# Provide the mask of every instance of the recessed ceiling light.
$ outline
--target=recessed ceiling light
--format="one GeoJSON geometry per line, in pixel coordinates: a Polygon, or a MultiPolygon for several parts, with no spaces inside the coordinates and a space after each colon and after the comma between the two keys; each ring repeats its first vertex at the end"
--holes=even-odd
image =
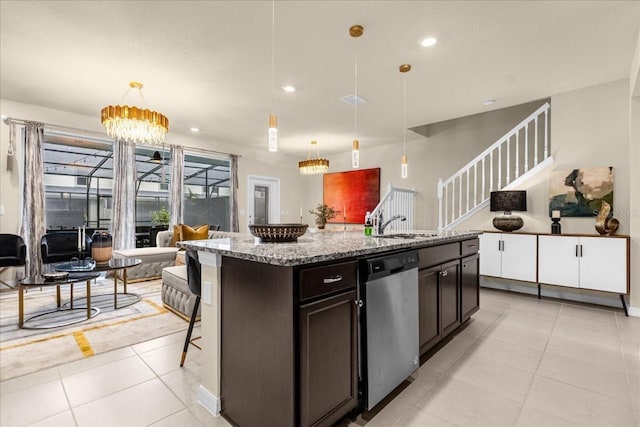
{"type": "Polygon", "coordinates": [[[196,127],[192,127],[190,128],[191,132],[195,132],[193,133],[199,132],[200,129],[196,127]]]}
{"type": "Polygon", "coordinates": [[[429,47],[435,45],[437,41],[437,39],[433,37],[429,37],[424,39],[420,42],[421,46],[425,47],[429,47]]]}
{"type": "Polygon", "coordinates": [[[489,106],[495,104],[496,100],[494,99],[488,99],[484,101],[484,105],[487,106],[489,106]]]}
{"type": "Polygon", "coordinates": [[[283,86],[283,88],[284,91],[289,93],[297,91],[296,90],[296,88],[294,86],[288,85],[283,86]]]}

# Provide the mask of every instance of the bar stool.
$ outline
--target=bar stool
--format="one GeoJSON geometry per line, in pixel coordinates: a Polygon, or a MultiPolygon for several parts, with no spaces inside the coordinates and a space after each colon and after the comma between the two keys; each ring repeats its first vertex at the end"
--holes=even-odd
{"type": "Polygon", "coordinates": [[[201,297],[201,265],[197,258],[197,252],[188,249],[185,254],[185,260],[187,272],[187,282],[190,290],[196,297],[191,317],[180,363],[180,367],[183,367],[189,346],[191,344],[201,350],[201,347],[192,342],[202,337],[198,337],[191,339],[193,329],[196,319],[201,297]]]}

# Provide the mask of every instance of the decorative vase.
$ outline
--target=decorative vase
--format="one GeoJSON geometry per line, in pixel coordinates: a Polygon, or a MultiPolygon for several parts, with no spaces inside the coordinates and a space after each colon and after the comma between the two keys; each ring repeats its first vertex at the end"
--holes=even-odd
{"type": "Polygon", "coordinates": [[[317,228],[320,229],[324,229],[326,224],[326,222],[318,222],[320,221],[316,222],[317,228]]]}
{"type": "Polygon", "coordinates": [[[92,257],[96,262],[101,264],[108,263],[112,256],[112,235],[107,231],[100,231],[96,230],[92,236],[91,253],[92,257]]]}
{"type": "Polygon", "coordinates": [[[596,231],[602,235],[614,235],[619,227],[619,222],[617,219],[610,217],[611,207],[607,202],[603,201],[602,202],[601,208],[598,215],[597,214],[595,225],[596,231]]]}

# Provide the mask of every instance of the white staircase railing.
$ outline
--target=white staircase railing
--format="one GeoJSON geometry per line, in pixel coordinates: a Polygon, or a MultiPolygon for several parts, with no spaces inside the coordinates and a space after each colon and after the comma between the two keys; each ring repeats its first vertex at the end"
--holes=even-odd
{"type": "Polygon", "coordinates": [[[549,151],[549,103],[545,103],[470,162],[446,180],[439,179],[437,191],[439,206],[438,230],[446,230],[454,227],[488,204],[491,191],[506,190],[516,187],[553,161],[549,151]]]}
{"type": "Polygon", "coordinates": [[[414,197],[417,190],[411,189],[394,188],[390,182],[387,187],[387,192],[380,201],[379,203],[371,213],[374,234],[377,234],[378,225],[391,218],[398,215],[406,217],[406,221],[392,221],[385,230],[404,231],[414,230],[414,197]]]}

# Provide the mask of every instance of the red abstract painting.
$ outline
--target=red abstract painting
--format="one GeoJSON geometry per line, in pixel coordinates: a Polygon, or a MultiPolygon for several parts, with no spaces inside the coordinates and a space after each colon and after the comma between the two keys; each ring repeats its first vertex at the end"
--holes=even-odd
{"type": "Polygon", "coordinates": [[[333,208],[336,212],[336,217],[329,221],[331,223],[342,223],[363,224],[366,212],[371,211],[376,207],[380,199],[380,168],[373,168],[346,172],[328,173],[323,175],[323,203],[333,208]]]}

